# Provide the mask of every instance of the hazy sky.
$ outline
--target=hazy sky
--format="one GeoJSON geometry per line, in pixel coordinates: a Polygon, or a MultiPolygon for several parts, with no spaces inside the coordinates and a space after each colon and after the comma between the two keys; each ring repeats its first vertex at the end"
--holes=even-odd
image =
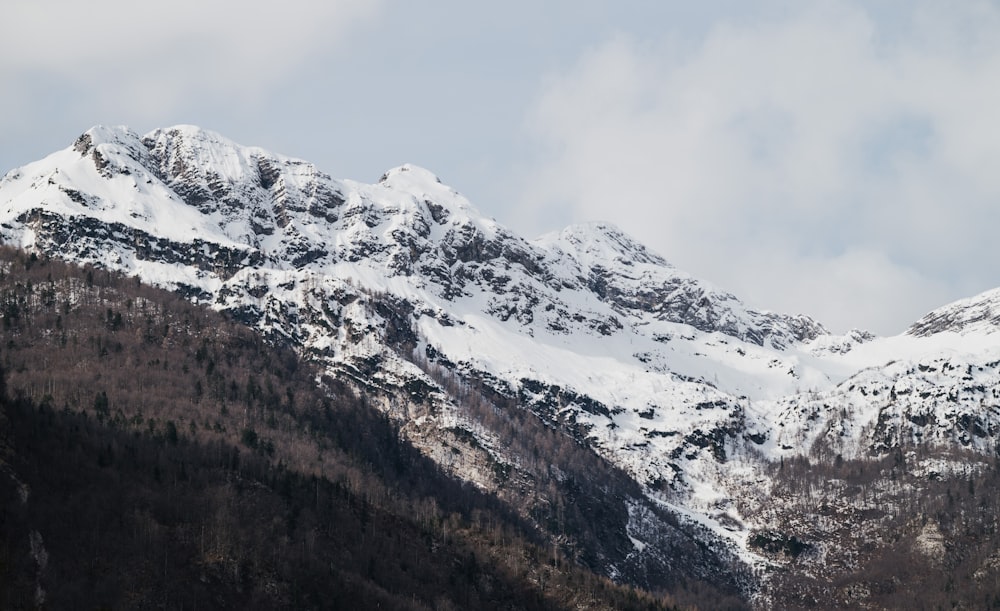
{"type": "Polygon", "coordinates": [[[811,314],[837,332],[860,326],[884,334],[899,332],[928,309],[1000,285],[1000,267],[993,265],[994,234],[1000,223],[1000,2],[872,1],[863,2],[517,1],[504,2],[357,0],[228,3],[182,0],[151,6],[118,0],[71,1],[6,0],[0,35],[0,173],[67,146],[92,124],[125,124],[140,132],[180,123],[198,124],[240,142],[307,159],[334,176],[374,182],[388,168],[408,161],[429,168],[494,218],[529,237],[575,222],[611,220],[682,268],[734,293],[756,307],[811,314]]]}

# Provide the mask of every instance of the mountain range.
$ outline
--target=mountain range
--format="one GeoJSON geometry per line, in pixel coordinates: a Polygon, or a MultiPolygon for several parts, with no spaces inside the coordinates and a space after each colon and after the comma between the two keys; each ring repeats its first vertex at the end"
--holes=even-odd
{"type": "MultiPolygon", "coordinates": [[[[824,594],[850,604],[871,600],[879,590],[854,578],[871,544],[869,525],[900,514],[899,481],[916,491],[990,471],[1000,446],[1000,288],[933,310],[896,337],[878,337],[861,329],[837,336],[811,317],[754,310],[726,291],[689,275],[609,223],[578,224],[529,241],[480,213],[465,197],[424,168],[406,164],[388,171],[374,184],[333,178],[308,162],[241,145],[196,126],[175,126],[140,135],[122,127],[93,127],[62,151],[8,172],[0,182],[0,240],[27,251],[126,274],[223,313],[320,368],[319,388],[343,380],[390,418],[404,438],[446,472],[511,505],[591,571],[656,592],[687,578],[705,580],[761,606],[797,606],[824,594]],[[603,536],[579,536],[556,519],[558,495],[576,505],[577,522],[593,521],[603,536]],[[797,489],[789,481],[846,465],[854,468],[797,489]],[[858,493],[853,484],[866,467],[885,476],[858,493]],[[575,449],[562,451],[546,436],[555,434],[575,449]],[[845,543],[843,527],[869,535],[845,543]],[[789,574],[811,581],[790,587],[789,574]],[[882,517],[858,517],[868,509],[882,517]]],[[[898,531],[933,565],[945,554],[918,542],[928,539],[927,513],[912,513],[898,531]]],[[[974,567],[995,578],[1000,562],[974,567]]]]}

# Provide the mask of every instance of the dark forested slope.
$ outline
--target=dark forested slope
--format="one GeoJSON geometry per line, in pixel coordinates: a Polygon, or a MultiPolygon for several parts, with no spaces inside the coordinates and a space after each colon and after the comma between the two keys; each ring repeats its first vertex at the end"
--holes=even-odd
{"type": "Polygon", "coordinates": [[[0,357],[5,385],[0,404],[0,608],[414,608],[662,608],[669,603],[611,583],[575,566],[494,498],[449,478],[401,438],[395,426],[349,387],[327,378],[317,387],[318,373],[289,351],[265,343],[246,328],[174,295],[104,271],[78,268],[11,250],[2,250],[0,357]]]}

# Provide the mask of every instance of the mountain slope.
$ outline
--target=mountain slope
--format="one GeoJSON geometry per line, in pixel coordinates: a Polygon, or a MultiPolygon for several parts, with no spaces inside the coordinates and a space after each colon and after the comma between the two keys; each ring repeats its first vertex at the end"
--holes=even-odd
{"type": "MultiPolygon", "coordinates": [[[[478,409],[443,389],[449,381],[432,377],[448,361],[434,344],[419,338],[421,324],[435,332],[453,326],[480,326],[498,331],[501,346],[517,342],[534,310],[516,306],[522,291],[547,290],[551,299],[553,279],[531,262],[539,253],[492,221],[480,218],[465,200],[421,169],[406,167],[389,172],[377,186],[331,181],[306,164],[236,146],[215,135],[188,127],[155,132],[142,139],[126,130],[92,129],[74,147],[3,178],[4,235],[12,243],[133,274],[221,309],[322,364],[330,375],[350,378],[402,424],[405,435],[446,469],[508,499],[541,524],[548,524],[567,552],[598,571],[650,587],[668,586],[682,577],[712,577],[733,590],[744,577],[729,569],[728,551],[697,547],[692,534],[680,531],[666,512],[650,503],[627,476],[584,455],[567,465],[564,460],[580,452],[557,435],[544,443],[563,452],[555,470],[545,461],[526,461],[511,453],[508,429],[542,425],[506,408],[520,399],[520,379],[505,383],[486,371],[458,370],[462,384],[477,383],[489,392],[478,409]],[[631,543],[629,532],[641,532],[658,543],[645,554],[631,543]],[[270,179],[260,169],[269,163],[283,169],[270,179]],[[507,271],[517,274],[515,290],[507,291],[507,271]],[[559,500],[537,492],[547,486],[559,491],[559,500]],[[501,431],[491,410],[505,411],[501,431]],[[596,487],[620,491],[606,499],[596,487]],[[168,136],[177,140],[172,147],[157,143],[168,136]],[[632,515],[645,515],[644,523],[634,527],[632,515]],[[672,549],[688,549],[680,563],[672,549]],[[572,537],[560,534],[572,525],[572,537]],[[594,510],[606,517],[595,522],[594,510]]],[[[573,322],[582,328],[601,327],[615,314],[594,299],[594,311],[586,311],[573,322]]],[[[586,426],[577,423],[576,406],[559,416],[560,425],[584,440],[586,426]]],[[[548,384],[544,387],[561,401],[579,397],[592,410],[598,404],[581,393],[548,384]]]]}
{"type": "Polygon", "coordinates": [[[316,363],[330,376],[351,379],[400,425],[404,435],[445,470],[512,503],[538,525],[561,513],[542,492],[548,485],[579,501],[604,496],[596,506],[576,513],[571,522],[584,530],[589,510],[602,513],[607,537],[583,535],[566,547],[597,571],[651,588],[669,584],[674,573],[707,578],[751,594],[756,586],[744,567],[773,568],[777,561],[755,547],[767,490],[777,487],[771,465],[792,458],[878,459],[906,447],[991,451],[999,431],[997,400],[1000,377],[990,294],[928,315],[905,336],[881,339],[860,331],[834,338],[811,318],[762,312],[677,269],[609,224],[578,225],[529,241],[478,213],[471,203],[428,171],[409,164],[389,171],[374,185],[333,179],[308,163],[235,143],[196,127],[178,126],[140,136],[124,128],[93,128],[67,149],[7,174],[0,183],[0,234],[7,243],[132,274],[229,314],[316,363]],[[601,470],[601,483],[583,493],[576,488],[591,468],[601,470]],[[565,476],[571,446],[577,475],[565,476]]]}
{"type": "Polygon", "coordinates": [[[325,391],[315,387],[316,371],[287,350],[265,344],[253,331],[173,295],[100,270],[83,269],[1,248],[3,313],[0,394],[0,603],[2,608],[206,608],[289,609],[592,608],[670,608],[666,602],[607,582],[575,566],[544,542],[540,534],[492,497],[448,477],[399,436],[397,428],[344,384],[329,380],[325,391]]]}
{"type": "Polygon", "coordinates": [[[907,334],[919,337],[928,337],[938,333],[950,332],[962,334],[983,333],[993,333],[1000,327],[1000,289],[995,289],[967,299],[960,300],[937,309],[925,315],[907,330],[907,334]]]}

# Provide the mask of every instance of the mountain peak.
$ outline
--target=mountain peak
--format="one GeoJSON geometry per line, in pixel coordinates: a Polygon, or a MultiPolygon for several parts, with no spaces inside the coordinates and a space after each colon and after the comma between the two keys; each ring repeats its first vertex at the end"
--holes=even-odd
{"type": "Polygon", "coordinates": [[[407,163],[387,170],[379,180],[380,184],[391,187],[401,182],[406,183],[427,183],[443,184],[440,178],[428,169],[409,163],[407,163]]]}
{"type": "Polygon", "coordinates": [[[964,334],[973,332],[990,333],[1000,330],[1000,288],[995,288],[972,297],[959,300],[929,312],[907,329],[906,334],[918,337],[926,337],[945,332],[964,334]]]}
{"type": "Polygon", "coordinates": [[[245,148],[216,132],[193,125],[182,124],[164,128],[158,128],[141,136],[127,126],[119,125],[115,126],[95,125],[82,134],[74,144],[73,148],[83,155],[102,145],[121,146],[126,147],[125,155],[137,157],[137,149],[153,150],[156,146],[171,148],[178,148],[188,151],[208,150],[221,151],[233,151],[245,148]]]}
{"type": "Polygon", "coordinates": [[[603,221],[573,224],[559,231],[548,233],[538,238],[534,241],[541,246],[555,246],[573,254],[584,263],[591,263],[601,261],[618,261],[626,264],[641,263],[667,267],[672,267],[666,260],[634,239],[612,223],[603,221]]]}
{"type": "Polygon", "coordinates": [[[388,170],[380,178],[377,184],[385,188],[395,191],[408,193],[419,199],[436,199],[440,198],[457,204],[462,208],[471,211],[475,210],[471,203],[454,189],[444,184],[440,178],[431,171],[419,166],[407,163],[388,170]]]}
{"type": "Polygon", "coordinates": [[[112,126],[96,125],[84,132],[74,143],[72,150],[84,157],[90,156],[96,168],[107,177],[114,170],[107,167],[111,165],[118,166],[129,163],[124,158],[130,158],[136,161],[147,158],[148,153],[139,135],[126,126],[112,126]],[[111,163],[114,157],[118,161],[111,163]]]}
{"type": "Polygon", "coordinates": [[[109,143],[118,144],[139,140],[139,136],[126,126],[115,126],[95,125],[84,132],[77,140],[73,147],[83,154],[85,150],[97,145],[109,143]]]}
{"type": "Polygon", "coordinates": [[[181,140],[191,142],[202,142],[230,148],[239,147],[235,142],[214,131],[190,124],[180,124],[163,128],[156,128],[145,135],[144,139],[154,141],[164,139],[181,140]]]}

